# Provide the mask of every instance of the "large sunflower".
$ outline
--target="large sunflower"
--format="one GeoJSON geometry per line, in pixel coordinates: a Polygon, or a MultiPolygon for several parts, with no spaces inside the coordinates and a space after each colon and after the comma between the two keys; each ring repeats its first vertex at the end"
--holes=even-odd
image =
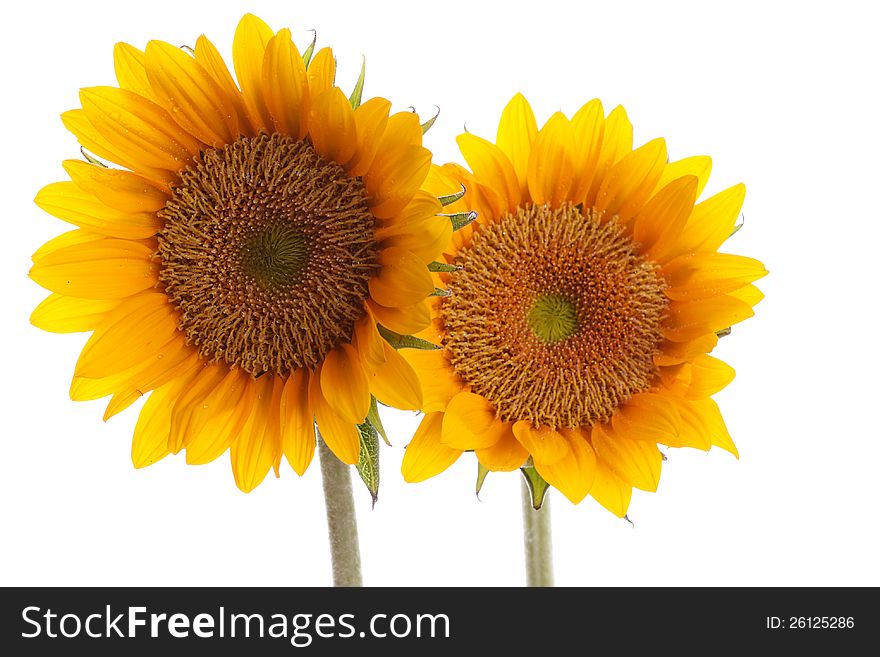
{"type": "Polygon", "coordinates": [[[471,134],[459,135],[458,144],[473,173],[453,164],[433,169],[425,187],[439,193],[465,185],[468,193],[449,209],[478,212],[477,222],[455,233],[444,255],[449,271],[438,275],[449,295],[433,301],[433,326],[420,335],[445,349],[405,353],[423,383],[425,416],[405,455],[402,472],[408,481],[421,481],[446,469],[464,450],[473,450],[483,467],[494,472],[529,467],[576,504],[589,494],[616,515],[625,515],[634,487],[654,492],[658,484],[663,457],[657,444],[708,450],[713,445],[737,453],[712,395],[728,384],[735,374],[729,366],[708,354],[728,327],[751,316],[762,295],[751,283],[767,273],[758,260],[716,252],[733,231],[744,196],[743,184],[696,203],[711,171],[709,157],[693,157],[669,163],[662,138],[632,149],[632,127],[620,106],[606,117],[598,100],[587,103],[570,119],[556,112],[539,132],[529,103],[517,94],[503,111],[495,144],[471,134]]]}
{"type": "Polygon", "coordinates": [[[451,236],[450,221],[438,216],[439,201],[419,190],[430,167],[431,153],[422,147],[422,128],[414,112],[390,114],[390,102],[380,97],[361,102],[363,73],[349,99],[335,84],[335,61],[330,48],[301,55],[286,28],[276,32],[251,14],[240,21],[232,44],[236,83],[214,46],[202,35],[191,53],[161,41],[151,41],[144,51],[119,43],[114,52],[119,87],[85,88],[80,95],[82,107],[62,114],[63,122],[92,156],[63,163],[71,180],[47,185],[35,200],[46,211],[77,226],[38,249],[30,277],[53,293],[31,315],[34,325],[53,332],[93,331],[77,363],[70,393],[75,401],[111,396],[105,420],[152,390],[140,413],[131,450],[135,467],[145,466],[183,448],[188,464],[208,463],[230,449],[236,485],[250,492],[284,456],[299,475],[313,459],[316,422],[328,446],[345,464],[359,461],[360,428],[375,418],[375,400],[404,409],[419,409],[423,398],[413,371],[379,333],[378,323],[393,333],[409,334],[427,327],[433,282],[427,267],[451,236]]]}

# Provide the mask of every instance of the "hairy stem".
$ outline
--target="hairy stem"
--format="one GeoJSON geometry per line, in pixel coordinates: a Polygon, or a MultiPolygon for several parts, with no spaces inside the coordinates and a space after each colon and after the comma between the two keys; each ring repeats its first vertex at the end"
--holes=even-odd
{"type": "Polygon", "coordinates": [[[361,565],[356,517],[350,475],[350,466],[340,461],[332,452],[318,433],[318,447],[326,509],[334,587],[362,587],[361,565]]]}
{"type": "Polygon", "coordinates": [[[549,499],[545,498],[539,511],[533,508],[530,491],[527,484],[523,480],[522,485],[522,499],[525,561],[527,586],[532,587],[553,587],[553,579],[551,527],[549,499]]]}

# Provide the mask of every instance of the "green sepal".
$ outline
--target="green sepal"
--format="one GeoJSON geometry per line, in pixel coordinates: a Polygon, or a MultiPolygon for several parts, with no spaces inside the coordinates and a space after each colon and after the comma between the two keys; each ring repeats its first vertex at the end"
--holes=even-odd
{"type": "Polygon", "coordinates": [[[438,201],[442,204],[440,205],[444,207],[453,203],[461,199],[465,195],[466,191],[466,187],[463,185],[461,185],[461,191],[457,192],[453,194],[445,195],[438,197],[438,201]]]}
{"type": "Polygon", "coordinates": [[[361,478],[371,495],[374,507],[378,497],[378,493],[380,476],[379,471],[379,439],[377,431],[369,421],[362,424],[357,425],[359,435],[360,451],[359,458],[356,468],[361,478]]]}
{"type": "Polygon", "coordinates": [[[455,265],[434,261],[429,263],[427,267],[430,272],[439,273],[448,273],[458,271],[463,267],[455,265]]]}
{"type": "Polygon", "coordinates": [[[190,55],[195,56],[195,50],[190,46],[185,44],[180,46],[181,49],[184,50],[190,54],[190,55]]]}
{"type": "Polygon", "coordinates": [[[475,491],[477,497],[479,498],[479,495],[485,480],[489,472],[488,468],[478,461],[477,463],[478,467],[475,491]]]}
{"type": "Polygon", "coordinates": [[[427,133],[429,129],[433,126],[439,115],[440,111],[439,107],[434,106],[436,107],[436,113],[432,118],[421,124],[422,133],[423,135],[427,133]]]}
{"type": "Polygon", "coordinates": [[[374,428],[383,439],[386,444],[390,447],[391,445],[378,412],[378,408],[377,399],[371,395],[371,405],[366,419],[374,428]]]}
{"type": "Polygon", "coordinates": [[[546,493],[549,488],[549,484],[544,480],[532,465],[527,465],[519,469],[523,475],[529,490],[533,508],[537,511],[542,507],[546,493]]]}
{"type": "Polygon", "coordinates": [[[450,292],[444,289],[435,287],[434,292],[429,296],[440,297],[447,297],[451,295],[450,292]]]}
{"type": "Polygon", "coordinates": [[[89,153],[82,147],[80,147],[81,153],[86,160],[91,164],[99,166],[103,168],[109,168],[108,165],[89,153]]]}
{"type": "Polygon", "coordinates": [[[349,98],[352,108],[353,109],[357,109],[361,104],[362,95],[364,86],[365,74],[365,56],[362,59],[362,67],[356,84],[349,98]]]}
{"type": "Polygon", "coordinates": [[[478,216],[477,212],[473,211],[459,213],[438,215],[448,217],[452,224],[453,231],[458,231],[476,220],[478,216]]]}
{"type": "Polygon", "coordinates": [[[727,327],[716,331],[716,335],[718,338],[722,338],[727,336],[731,334],[732,330],[731,327],[727,327]]]}
{"type": "Polygon", "coordinates": [[[730,237],[731,237],[737,233],[744,225],[744,220],[737,224],[735,225],[732,231],[729,236],[730,237]]]}
{"type": "Polygon", "coordinates": [[[426,350],[437,350],[442,347],[423,339],[410,335],[401,335],[379,324],[377,327],[380,334],[386,341],[391,346],[396,350],[408,348],[426,350]]]}
{"type": "Polygon", "coordinates": [[[317,35],[313,29],[313,39],[310,45],[304,52],[302,56],[303,61],[306,68],[308,68],[315,48],[317,35]]]}

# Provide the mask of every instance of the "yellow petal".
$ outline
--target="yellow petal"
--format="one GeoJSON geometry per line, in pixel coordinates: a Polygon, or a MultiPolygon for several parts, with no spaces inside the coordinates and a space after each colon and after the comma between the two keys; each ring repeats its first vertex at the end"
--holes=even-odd
{"type": "MultiPolygon", "coordinates": [[[[109,207],[128,213],[152,213],[161,210],[170,198],[170,194],[162,187],[142,176],[128,171],[103,167],[78,160],[64,160],[63,166],[77,187],[86,192],[92,194],[109,207]]],[[[156,225],[161,223],[155,220],[156,225]]]]}
{"type": "Polygon", "coordinates": [[[172,453],[176,454],[191,441],[194,435],[193,430],[201,426],[201,410],[206,399],[214,393],[224,380],[228,373],[228,367],[223,363],[207,363],[203,362],[200,370],[191,383],[178,399],[173,410],[169,440],[169,449],[172,453]]]}
{"type": "Polygon", "coordinates": [[[445,410],[450,400],[462,390],[464,385],[453,369],[444,350],[428,350],[406,349],[400,352],[402,356],[413,368],[417,375],[421,385],[423,396],[422,410],[426,412],[441,411],[445,410]]]}
{"type": "Polygon", "coordinates": [[[522,420],[513,424],[513,432],[517,439],[532,456],[536,460],[548,465],[552,465],[567,455],[570,450],[568,442],[563,435],[547,426],[536,428],[527,420],[522,420]]]}
{"type": "Polygon", "coordinates": [[[254,130],[241,92],[235,82],[224,60],[212,42],[203,35],[196,40],[195,51],[195,59],[210,76],[224,93],[226,98],[231,104],[234,112],[238,119],[239,131],[247,136],[254,136],[254,130]]]}
{"type": "Polygon", "coordinates": [[[547,204],[553,207],[557,207],[567,200],[573,184],[575,175],[575,161],[573,149],[574,132],[570,121],[560,112],[555,112],[537,135],[532,145],[527,174],[529,192],[532,200],[538,205],[547,204]]]}
{"type": "Polygon", "coordinates": [[[596,475],[589,494],[602,506],[619,517],[624,517],[630,503],[632,494],[632,486],[623,481],[615,475],[611,468],[601,460],[597,460],[596,475]]]}
{"type": "Polygon", "coordinates": [[[257,386],[250,374],[231,368],[213,390],[207,394],[200,404],[194,406],[187,427],[187,434],[184,439],[187,463],[193,465],[209,463],[224,453],[238,437],[252,410],[257,386]]]}
{"type": "Polygon", "coordinates": [[[129,44],[120,42],[114,45],[114,67],[117,80],[120,88],[136,93],[154,102],[158,102],[148,79],[145,66],[145,56],[143,51],[129,44]]]}
{"type": "Polygon", "coordinates": [[[233,105],[224,92],[209,73],[190,55],[179,48],[161,41],[149,41],[145,54],[145,61],[147,76],[160,105],[166,108],[178,124],[205,144],[218,148],[237,139],[239,134],[238,118],[233,105]]]}
{"type": "Polygon", "coordinates": [[[625,224],[641,210],[657,183],[666,161],[666,144],[661,137],[642,146],[623,158],[608,171],[597,194],[595,208],[609,216],[615,215],[625,224]]]}
{"type": "Polygon", "coordinates": [[[422,258],[406,250],[396,247],[389,247],[379,254],[380,272],[368,281],[371,297],[379,304],[389,307],[406,307],[424,300],[434,291],[433,280],[422,258]]]}
{"type": "Polygon", "coordinates": [[[732,233],[745,198],[745,185],[737,184],[696,205],[681,235],[674,255],[682,254],[694,251],[715,251],[732,233]]]}
{"type": "Polygon", "coordinates": [[[694,176],[698,179],[698,183],[695,197],[699,197],[708,181],[710,175],[712,164],[711,159],[707,156],[693,156],[666,164],[662,174],[657,184],[656,190],[661,189],[678,178],[686,176],[694,176]]]}
{"type": "Polygon", "coordinates": [[[453,233],[452,224],[448,217],[438,216],[430,216],[418,221],[414,221],[402,224],[393,224],[387,228],[379,229],[376,233],[376,239],[384,249],[395,247],[413,253],[426,265],[439,257],[444,247],[448,245],[453,233]]]}
{"type": "Polygon", "coordinates": [[[154,212],[126,212],[112,208],[102,202],[91,193],[83,190],[73,182],[60,182],[49,184],[41,189],[34,200],[35,204],[48,213],[63,220],[92,232],[113,237],[129,239],[141,239],[153,236],[162,228],[162,222],[154,212]]]}
{"type": "Polygon", "coordinates": [[[537,133],[537,127],[534,114],[528,102],[521,93],[517,93],[508,103],[504,109],[500,118],[496,139],[497,146],[507,157],[513,167],[519,186],[521,198],[526,198],[528,193],[527,176],[531,145],[537,133]]]}
{"type": "Polygon", "coordinates": [[[690,302],[686,301],[675,301],[669,304],[668,313],[661,330],[665,338],[678,342],[688,341],[725,328],[753,316],[754,312],[750,304],[731,295],[727,295],[690,302]]]}
{"type": "Polygon", "coordinates": [[[149,293],[135,296],[119,305],[109,316],[107,321],[94,332],[84,347],[76,366],[76,376],[99,378],[123,371],[149,359],[178,335],[178,316],[165,295],[160,293],[149,293]]]}
{"type": "Polygon", "coordinates": [[[41,286],[59,294],[92,299],[119,299],[153,287],[157,280],[158,266],[153,260],[152,250],[141,243],[115,239],[105,239],[62,248],[41,257],[30,270],[30,277],[41,286]]]}
{"type": "Polygon", "coordinates": [[[106,240],[105,236],[79,229],[75,229],[58,235],[42,245],[36,250],[32,256],[32,260],[35,264],[48,255],[60,250],[71,246],[87,244],[106,240]]]}
{"type": "Polygon", "coordinates": [[[709,397],[726,387],[735,377],[735,370],[722,361],[707,355],[703,354],[695,357],[691,362],[665,368],[660,368],[660,375],[666,385],[670,390],[687,399],[700,399],[709,397]]]}
{"type": "Polygon", "coordinates": [[[302,476],[311,462],[315,451],[316,441],[314,415],[309,403],[309,372],[305,369],[297,369],[292,372],[286,381],[280,404],[280,427],[283,452],[288,462],[297,474],[302,476]]]}
{"type": "Polygon", "coordinates": [[[366,308],[365,315],[355,322],[354,331],[354,344],[362,361],[365,370],[370,373],[385,363],[385,357],[384,340],[378,331],[376,320],[369,308],[366,308]]]}
{"type": "Polygon", "coordinates": [[[679,300],[697,300],[717,296],[737,290],[762,277],[768,273],[761,262],[751,258],[714,252],[692,252],[676,258],[664,266],[662,273],[669,285],[665,292],[670,299],[679,300]]]}
{"type": "MultiPolygon", "coordinates": [[[[440,221],[436,216],[447,211],[433,194],[420,189],[399,213],[388,219],[380,222],[380,227],[377,233],[377,237],[395,230],[399,230],[411,224],[419,224],[425,220],[431,218],[440,221]]],[[[441,219],[448,222],[448,218],[441,219]]]]}
{"type": "Polygon", "coordinates": [[[618,106],[608,114],[605,120],[600,152],[594,176],[587,197],[585,205],[590,206],[595,205],[598,192],[610,168],[628,154],[632,152],[633,138],[633,129],[625,110],[622,106],[618,106]]]}
{"type": "Polygon", "coordinates": [[[280,451],[279,420],[278,411],[283,383],[278,376],[266,375],[257,380],[258,387],[252,411],[239,436],[233,443],[230,454],[236,485],[244,492],[249,492],[259,485],[268,473],[280,451]]]}
{"type": "Polygon", "coordinates": [[[331,48],[325,47],[318,51],[312,58],[309,65],[307,73],[310,92],[312,98],[316,98],[321,94],[334,86],[336,71],[336,63],[331,48]]]}
{"type": "Polygon", "coordinates": [[[373,98],[364,102],[354,111],[355,131],[357,138],[357,148],[355,154],[349,163],[351,176],[363,176],[369,171],[378,150],[381,138],[388,124],[391,105],[389,101],[383,98],[373,98]]]}
{"type": "Polygon", "coordinates": [[[441,442],[451,448],[464,450],[489,448],[500,440],[510,428],[508,424],[496,418],[495,410],[487,399],[471,392],[460,392],[449,401],[443,420],[441,442]]]}
{"type": "Polygon", "coordinates": [[[383,404],[403,410],[420,410],[422,406],[422,393],[418,378],[409,363],[395,350],[388,344],[384,342],[385,363],[370,373],[370,392],[383,404]]]}
{"type": "Polygon", "coordinates": [[[717,344],[718,340],[717,334],[710,333],[693,340],[685,342],[673,342],[668,340],[664,340],[660,347],[659,351],[654,357],[654,363],[659,366],[675,365],[691,359],[700,354],[711,352],[717,344]]]}
{"type": "Polygon", "coordinates": [[[401,468],[404,480],[410,483],[415,483],[423,481],[444,471],[456,461],[461,454],[461,450],[451,448],[441,443],[441,434],[443,419],[443,412],[427,413],[423,418],[414,436],[405,451],[401,468]]]}
{"type": "Polygon", "coordinates": [[[30,320],[33,325],[43,330],[58,333],[80,332],[93,330],[119,303],[114,300],[97,300],[68,297],[53,293],[41,302],[31,314],[30,320]]]}
{"type": "Polygon", "coordinates": [[[583,500],[590,491],[596,475],[597,461],[593,448],[580,429],[567,429],[563,428],[558,431],[566,438],[570,449],[566,455],[552,464],[545,464],[535,460],[535,467],[542,478],[565,495],[572,503],[576,504],[583,500]]]}
{"type": "Polygon", "coordinates": [[[659,481],[662,463],[662,455],[656,445],[649,441],[624,438],[617,433],[609,434],[600,425],[592,427],[591,442],[599,459],[609,467],[620,479],[637,488],[651,492],[656,491],[659,481]]]}
{"type": "Polygon", "coordinates": [[[387,307],[377,303],[373,299],[368,299],[367,304],[379,324],[403,335],[415,334],[425,329],[430,324],[431,318],[428,302],[424,300],[410,306],[402,307],[387,307]]]}
{"type": "Polygon", "coordinates": [[[569,197],[575,203],[584,201],[596,176],[605,128],[604,110],[601,103],[597,98],[586,103],[571,119],[573,143],[574,177],[569,197]]]}
{"type": "Polygon", "coordinates": [[[725,424],[718,405],[711,399],[703,399],[690,401],[691,408],[694,409],[703,425],[705,433],[710,437],[712,445],[717,446],[729,452],[738,458],[739,456],[738,451],[731,437],[725,424]]]}
{"type": "Polygon", "coordinates": [[[490,471],[500,471],[507,472],[516,470],[522,466],[529,457],[529,453],[515,437],[510,423],[504,423],[505,430],[497,441],[487,448],[475,449],[475,454],[480,463],[490,471]]]}
{"type": "Polygon", "coordinates": [[[192,164],[201,147],[198,141],[179,127],[162,107],[134,93],[111,87],[92,87],[80,91],[80,99],[88,120],[106,139],[129,158],[140,165],[176,172],[192,164]]]}
{"type": "Polygon", "coordinates": [[[309,131],[315,150],[327,160],[346,166],[351,160],[357,149],[357,136],[353,110],[349,101],[338,87],[332,87],[314,98],[309,119],[309,131]]]}
{"type": "Polygon", "coordinates": [[[686,176],[672,181],[649,200],[635,218],[633,229],[633,238],[642,245],[642,251],[653,262],[665,262],[673,250],[682,231],[693,209],[696,198],[697,180],[694,176],[686,176]]]}
{"type": "Polygon", "coordinates": [[[515,209],[521,202],[520,184],[512,163],[499,147],[486,140],[469,133],[465,133],[458,136],[456,140],[462,154],[473,172],[475,177],[484,186],[491,189],[499,198],[499,206],[493,209],[499,213],[515,209]]]}
{"type": "Polygon", "coordinates": [[[181,391],[189,381],[189,377],[181,377],[180,379],[170,382],[152,392],[142,408],[134,431],[131,456],[134,468],[141,468],[161,460],[169,453],[168,446],[172,410],[181,391]]]}
{"type": "Polygon", "coordinates": [[[168,183],[179,181],[178,172],[148,166],[143,163],[136,153],[127,153],[125,149],[107,139],[89,120],[84,110],[78,109],[65,112],[60,116],[64,126],[75,135],[80,144],[100,158],[108,160],[144,175],[153,180],[168,183]]]}
{"type": "Polygon", "coordinates": [[[633,396],[612,418],[611,423],[616,435],[630,439],[658,442],[664,442],[678,434],[680,422],[675,406],[669,399],[662,395],[655,393],[640,393],[633,396]]]}
{"type": "Polygon", "coordinates": [[[363,423],[370,406],[369,380],[363,367],[357,350],[350,344],[341,344],[326,355],[323,364],[320,383],[323,396],[339,417],[354,424],[363,423]]]}
{"type": "Polygon", "coordinates": [[[755,285],[747,285],[728,294],[728,297],[742,301],[752,308],[764,299],[764,295],[755,285]]]}
{"type": "Polygon", "coordinates": [[[364,176],[371,212],[379,219],[388,219],[399,213],[411,200],[425,179],[431,163],[431,152],[421,146],[409,145],[398,149],[380,159],[378,155],[374,160],[369,172],[364,176]]]}
{"type": "Polygon", "coordinates": [[[289,30],[285,28],[279,31],[267,44],[262,67],[262,81],[265,100],[277,131],[290,135],[297,139],[304,138],[308,130],[308,117],[310,102],[309,90],[305,67],[301,55],[291,38],[289,30]]]}
{"type": "Polygon", "coordinates": [[[256,131],[263,130],[272,131],[273,123],[265,99],[263,89],[262,71],[264,56],[268,42],[273,36],[273,32],[267,24],[252,14],[246,14],[238,24],[233,41],[233,60],[235,73],[242,91],[250,122],[256,131]]]}
{"type": "Polygon", "coordinates": [[[674,393],[666,391],[664,392],[675,405],[680,418],[679,433],[677,437],[669,439],[662,443],[674,448],[688,447],[708,451],[712,445],[710,434],[702,420],[700,411],[690,402],[679,397],[674,393]]]}
{"type": "Polygon", "coordinates": [[[326,401],[321,390],[320,380],[321,376],[321,367],[318,367],[311,375],[309,383],[309,404],[315,416],[320,435],[330,449],[343,463],[354,464],[358,462],[360,447],[358,431],[354,424],[339,417],[326,401]]]}

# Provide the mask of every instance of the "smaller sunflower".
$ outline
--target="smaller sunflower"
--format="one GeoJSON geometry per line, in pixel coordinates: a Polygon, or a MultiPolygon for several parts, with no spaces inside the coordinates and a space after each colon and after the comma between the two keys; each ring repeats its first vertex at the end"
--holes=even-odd
{"type": "Polygon", "coordinates": [[[528,101],[516,94],[502,113],[495,144],[468,133],[457,139],[472,172],[452,163],[432,169],[424,188],[439,194],[464,186],[468,193],[449,208],[452,212],[477,212],[477,221],[455,233],[443,256],[444,269],[435,282],[448,292],[432,302],[432,326],[418,336],[444,348],[436,351],[408,351],[403,355],[413,366],[423,386],[425,416],[404,456],[404,479],[415,483],[442,472],[465,451],[474,451],[482,467],[492,472],[525,468],[577,503],[589,494],[615,514],[625,516],[633,488],[656,491],[663,459],[657,444],[707,450],[714,445],[738,454],[712,396],[733,380],[734,370],[709,354],[730,326],[751,316],[762,295],[752,282],[768,273],[757,260],[717,252],[734,230],[746,189],[739,184],[698,203],[712,164],[708,157],[699,156],[668,163],[665,142],[659,138],[633,150],[631,125],[622,106],[606,116],[598,99],[585,104],[571,119],[556,112],[539,131],[528,101]]]}
{"type": "Polygon", "coordinates": [[[285,457],[296,473],[304,474],[316,447],[315,421],[330,449],[345,463],[358,464],[365,435],[376,439],[376,401],[403,409],[418,409],[423,401],[415,373],[379,333],[408,334],[426,328],[430,319],[426,299],[435,289],[426,265],[435,259],[453,230],[437,199],[418,190],[429,170],[431,155],[422,145],[423,128],[414,112],[390,113],[391,103],[380,97],[361,102],[364,71],[349,98],[335,84],[336,63],[330,48],[300,54],[287,28],[276,32],[255,16],[246,15],[238,25],[232,47],[236,83],[213,44],[201,35],[190,53],[162,41],[151,41],[144,50],[118,43],[113,57],[119,86],[82,89],[81,108],[64,113],[64,124],[95,157],[63,162],[70,181],[49,184],[35,200],[43,210],[76,226],[36,251],[30,277],[52,293],[30,317],[36,326],[54,332],[92,331],[76,366],[70,393],[75,401],[111,396],[105,420],[150,391],[134,432],[132,459],[139,468],[185,449],[187,462],[202,465],[229,451],[237,487],[250,492],[285,457]]]}

